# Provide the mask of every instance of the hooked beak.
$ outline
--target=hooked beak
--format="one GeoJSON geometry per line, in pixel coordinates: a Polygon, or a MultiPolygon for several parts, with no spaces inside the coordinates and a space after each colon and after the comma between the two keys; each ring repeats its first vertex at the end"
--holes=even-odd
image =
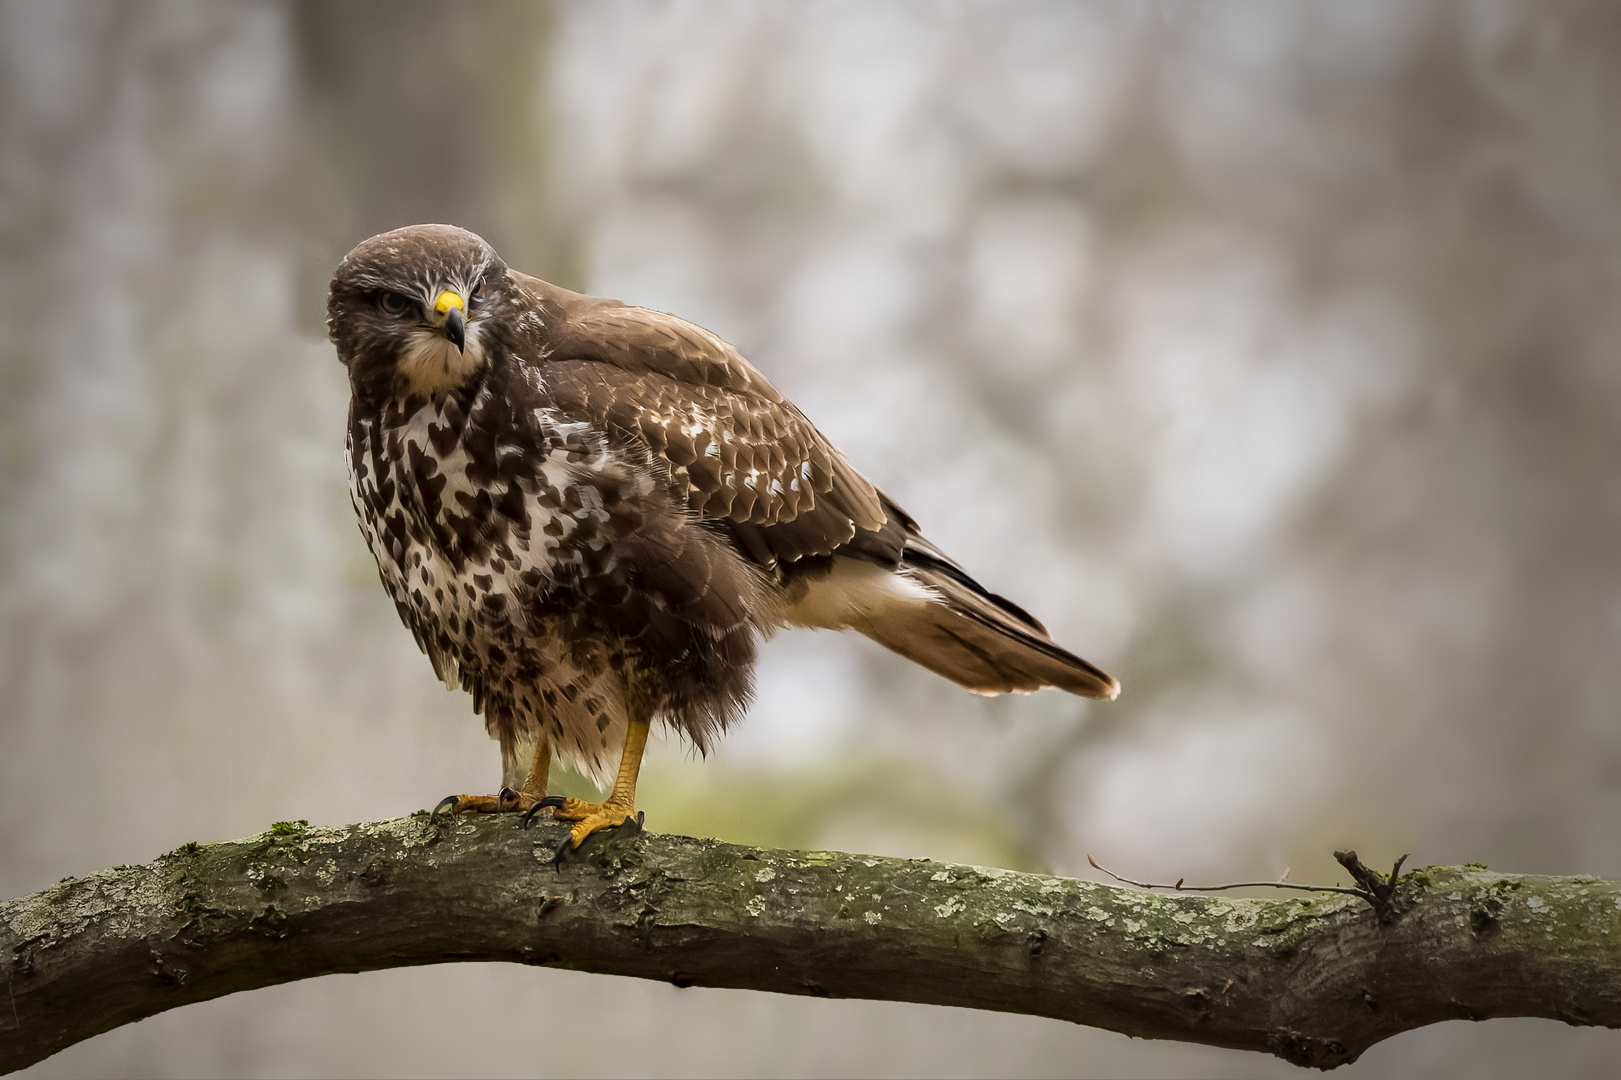
{"type": "Polygon", "coordinates": [[[459,352],[465,353],[465,332],[464,303],[460,294],[447,290],[440,293],[434,305],[435,311],[445,318],[441,329],[446,338],[456,346],[459,352]]]}

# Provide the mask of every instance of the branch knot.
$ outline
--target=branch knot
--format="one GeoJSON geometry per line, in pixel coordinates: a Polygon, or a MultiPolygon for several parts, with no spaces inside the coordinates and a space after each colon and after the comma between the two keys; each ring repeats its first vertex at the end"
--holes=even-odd
{"type": "Polygon", "coordinates": [[[1396,887],[1400,879],[1400,868],[1409,856],[1405,854],[1396,860],[1388,879],[1363,864],[1354,850],[1334,851],[1334,857],[1351,875],[1361,888],[1360,893],[1374,909],[1381,923],[1387,925],[1393,923],[1399,914],[1395,903],[1396,887]]]}

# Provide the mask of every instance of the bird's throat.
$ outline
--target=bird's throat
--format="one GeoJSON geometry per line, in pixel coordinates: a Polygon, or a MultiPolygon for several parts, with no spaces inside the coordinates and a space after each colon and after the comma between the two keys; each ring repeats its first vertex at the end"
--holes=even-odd
{"type": "Polygon", "coordinates": [[[455,390],[472,378],[483,366],[485,359],[475,326],[468,325],[464,350],[459,348],[440,333],[424,328],[412,333],[396,366],[401,386],[406,392],[430,396],[455,390]]]}

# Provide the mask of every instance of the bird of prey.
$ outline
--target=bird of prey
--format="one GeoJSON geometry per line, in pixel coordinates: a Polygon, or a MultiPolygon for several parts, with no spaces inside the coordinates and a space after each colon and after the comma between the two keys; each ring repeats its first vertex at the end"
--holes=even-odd
{"type": "Polygon", "coordinates": [[[352,501],[385,587],[440,679],[467,690],[502,752],[503,785],[497,796],[454,795],[439,805],[457,812],[539,811],[575,823],[565,848],[601,828],[636,822],[635,784],[650,723],[668,724],[703,750],[741,714],[750,696],[757,638],[786,626],[855,630],[969,690],[988,695],[1054,686],[1085,697],[1113,699],[1120,685],[1100,669],[1057,645],[1027,611],[984,588],[922,535],[915,521],[866,478],[733,346],[678,317],[572,292],[513,270],[478,235],[447,225],[417,225],[361,242],[338,266],[329,289],[328,330],[351,385],[347,451],[352,501]],[[602,804],[547,795],[553,755],[604,776],[614,748],[622,748],[612,792],[602,804]]]}

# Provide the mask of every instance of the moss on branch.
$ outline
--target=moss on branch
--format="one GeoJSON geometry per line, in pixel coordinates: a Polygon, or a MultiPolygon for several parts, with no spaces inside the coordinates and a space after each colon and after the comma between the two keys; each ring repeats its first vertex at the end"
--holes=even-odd
{"type": "Polygon", "coordinates": [[[337,829],[282,822],[262,835],[225,843],[186,845],[142,867],[118,867],[0,905],[0,1072],[17,1069],[100,1032],[183,1004],[317,975],[454,961],[500,960],[699,985],[930,1003],[1042,1015],[1131,1034],[1269,1052],[1301,1065],[1332,1068],[1395,1033],[1443,1020],[1525,1015],[1621,1027],[1621,883],[1597,879],[1514,876],[1473,868],[1429,867],[1401,878],[1384,921],[1361,898],[1329,894],[1265,900],[1149,893],[1090,882],[976,867],[825,852],[774,851],[651,833],[599,835],[559,865],[551,860],[563,827],[541,824],[525,832],[506,816],[477,819],[409,818],[337,829]]]}

